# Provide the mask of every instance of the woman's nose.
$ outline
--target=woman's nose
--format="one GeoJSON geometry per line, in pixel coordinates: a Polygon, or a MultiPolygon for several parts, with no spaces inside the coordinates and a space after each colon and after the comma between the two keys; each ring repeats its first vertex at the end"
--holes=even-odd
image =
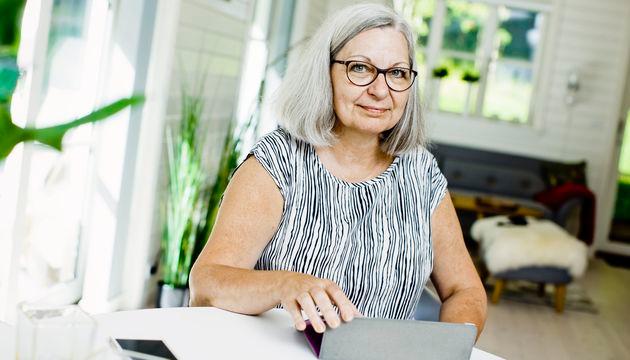
{"type": "Polygon", "coordinates": [[[376,79],[368,86],[368,94],[369,94],[378,98],[383,98],[387,96],[389,92],[388,84],[386,83],[385,74],[381,74],[383,73],[377,75],[376,79]]]}

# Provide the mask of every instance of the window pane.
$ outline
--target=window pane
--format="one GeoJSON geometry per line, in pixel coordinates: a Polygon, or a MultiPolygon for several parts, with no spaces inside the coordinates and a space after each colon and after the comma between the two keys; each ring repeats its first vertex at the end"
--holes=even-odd
{"type": "Polygon", "coordinates": [[[426,63],[426,52],[423,50],[416,49],[416,55],[417,67],[418,75],[415,81],[418,82],[419,89],[425,89],[427,79],[431,79],[431,75],[427,72],[426,63]]]}
{"type": "Polygon", "coordinates": [[[413,15],[409,21],[417,37],[416,42],[416,54],[415,54],[418,72],[418,76],[416,80],[420,89],[425,89],[427,79],[430,79],[430,75],[427,71],[426,66],[426,52],[431,25],[436,4],[436,0],[429,0],[425,1],[420,1],[408,2],[404,5],[411,8],[410,13],[413,15]]]}
{"type": "Polygon", "coordinates": [[[486,94],[483,107],[483,116],[513,122],[526,123],[528,120],[531,97],[533,90],[533,64],[540,37],[540,29],[542,22],[542,16],[534,12],[506,7],[499,7],[498,12],[500,22],[494,40],[495,49],[494,62],[490,64],[486,94]]]}
{"type": "Polygon", "coordinates": [[[410,23],[417,36],[417,47],[422,48],[427,46],[433,15],[435,11],[436,4],[436,0],[426,0],[424,1],[415,1],[410,4],[411,8],[411,14],[412,18],[410,23]]]}
{"type": "Polygon", "coordinates": [[[439,82],[439,88],[438,92],[439,100],[438,108],[442,111],[461,113],[466,113],[467,103],[468,105],[468,113],[473,113],[476,101],[477,91],[477,83],[471,84],[461,79],[465,73],[474,69],[474,61],[452,57],[442,59],[441,64],[449,69],[448,76],[440,80],[434,80],[439,82]]]}
{"type": "MultiPolygon", "coordinates": [[[[60,284],[72,282],[77,278],[77,264],[80,245],[81,227],[89,165],[91,126],[84,126],[68,133],[64,140],[64,151],[61,153],[46,147],[38,147],[32,154],[27,188],[28,198],[25,212],[27,225],[20,262],[20,270],[18,290],[18,300],[32,301],[46,295],[52,289],[60,284]]],[[[74,119],[90,96],[84,91],[86,38],[87,34],[85,20],[88,0],[55,0],[53,4],[47,51],[43,77],[42,101],[36,123],[40,127],[59,124],[74,119]]]]}
{"type": "Polygon", "coordinates": [[[85,40],[86,32],[84,21],[86,9],[86,0],[55,0],[52,11],[51,24],[48,40],[44,77],[43,100],[37,120],[37,126],[57,125],[77,115],[77,104],[81,104],[86,101],[81,91],[83,85],[85,40]],[[73,102],[76,106],[67,106],[73,102]]]}
{"type": "Polygon", "coordinates": [[[523,10],[504,7],[499,7],[498,12],[500,21],[496,39],[498,50],[499,58],[504,58],[517,59],[527,61],[533,61],[536,48],[540,38],[540,26],[543,18],[534,12],[523,10]]]}
{"type": "Polygon", "coordinates": [[[491,65],[488,76],[488,83],[483,108],[483,115],[486,117],[513,122],[526,123],[529,115],[529,109],[532,91],[532,71],[530,67],[525,67],[507,63],[498,62],[491,65]]]}
{"type": "Polygon", "coordinates": [[[489,9],[487,5],[462,1],[447,1],[447,12],[445,20],[443,42],[442,46],[444,49],[475,54],[481,39],[481,33],[489,13],[489,9]]]}

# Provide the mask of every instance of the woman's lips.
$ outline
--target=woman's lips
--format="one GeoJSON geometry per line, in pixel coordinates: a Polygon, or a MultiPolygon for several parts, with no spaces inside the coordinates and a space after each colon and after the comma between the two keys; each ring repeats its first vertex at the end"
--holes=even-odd
{"type": "Polygon", "coordinates": [[[369,113],[374,114],[382,114],[386,112],[387,110],[386,108],[382,108],[369,106],[357,105],[359,106],[369,113]]]}

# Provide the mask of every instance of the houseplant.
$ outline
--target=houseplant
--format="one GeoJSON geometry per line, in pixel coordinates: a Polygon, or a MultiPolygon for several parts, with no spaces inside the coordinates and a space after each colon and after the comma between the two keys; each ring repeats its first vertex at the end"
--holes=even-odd
{"type": "MultiPolygon", "coordinates": [[[[257,95],[251,107],[247,120],[239,125],[235,118],[230,121],[225,135],[217,172],[211,185],[204,188],[199,195],[199,202],[196,208],[194,226],[196,233],[192,258],[187,257],[191,248],[187,247],[185,252],[186,256],[185,266],[180,266],[180,282],[166,287],[162,283],[159,298],[165,291],[178,294],[173,296],[175,305],[180,306],[186,304],[186,289],[189,271],[192,265],[208,240],[214,226],[224,192],[235,170],[242,159],[243,145],[246,139],[256,133],[259,121],[260,111],[264,96],[265,84],[265,77],[259,84],[257,95]]],[[[299,41],[282,54],[268,63],[264,71],[265,75],[269,68],[284,60],[293,48],[302,44],[306,39],[299,41]]],[[[199,106],[181,107],[190,113],[197,111],[198,115],[194,116],[183,114],[183,118],[198,119],[202,109],[201,103],[199,106]]],[[[186,244],[193,244],[192,239],[186,244]]]]}
{"type": "Polygon", "coordinates": [[[186,304],[186,289],[198,232],[204,221],[204,210],[207,206],[204,194],[204,188],[207,181],[206,172],[202,164],[201,149],[198,129],[203,108],[203,86],[204,79],[194,95],[188,93],[184,84],[182,88],[181,117],[176,134],[171,127],[167,129],[168,177],[168,188],[165,205],[161,250],[162,281],[160,285],[158,300],[158,306],[163,307],[181,306],[186,304]]]}
{"type": "Polygon", "coordinates": [[[430,84],[431,85],[428,92],[427,97],[427,102],[431,110],[438,109],[439,107],[439,95],[440,91],[441,81],[449,75],[449,70],[447,66],[441,65],[440,66],[434,67],[431,71],[431,73],[433,80],[430,84]]]}
{"type": "Polygon", "coordinates": [[[462,75],[461,80],[468,84],[466,95],[465,105],[464,109],[464,113],[463,115],[467,117],[470,112],[471,103],[470,105],[472,94],[472,89],[473,85],[480,81],[480,74],[477,70],[471,69],[466,69],[462,75]]]}

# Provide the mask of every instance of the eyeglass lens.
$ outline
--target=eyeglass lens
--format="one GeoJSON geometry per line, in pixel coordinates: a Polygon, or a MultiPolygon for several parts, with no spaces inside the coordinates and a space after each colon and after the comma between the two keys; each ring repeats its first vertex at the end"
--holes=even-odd
{"type": "MultiPolygon", "coordinates": [[[[378,74],[376,67],[368,63],[356,61],[351,62],[347,63],[347,76],[351,82],[358,86],[364,86],[369,84],[374,81],[378,74]]],[[[402,91],[408,89],[413,81],[413,74],[410,69],[394,67],[386,70],[385,77],[386,81],[389,87],[396,91],[402,91]]]]}

